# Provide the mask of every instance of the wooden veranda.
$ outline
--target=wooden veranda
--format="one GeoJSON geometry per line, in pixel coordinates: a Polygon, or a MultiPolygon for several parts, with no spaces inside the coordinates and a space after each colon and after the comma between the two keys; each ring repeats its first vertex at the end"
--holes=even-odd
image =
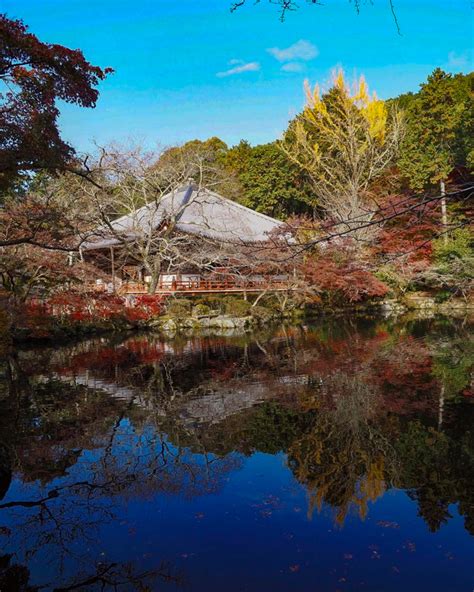
{"type": "MultiPolygon", "coordinates": [[[[294,289],[294,284],[289,277],[281,276],[263,277],[251,279],[239,279],[231,278],[217,279],[199,278],[192,280],[175,279],[170,281],[160,281],[153,294],[160,295],[171,295],[184,294],[188,295],[209,294],[242,293],[240,294],[269,292],[286,291],[294,289]]],[[[91,291],[100,292],[114,292],[121,296],[150,294],[149,285],[145,282],[121,280],[116,279],[114,283],[103,283],[91,285],[91,291]]]]}
{"type": "MultiPolygon", "coordinates": [[[[177,281],[159,285],[155,290],[155,294],[168,295],[172,295],[184,293],[190,295],[208,293],[259,293],[267,291],[285,291],[290,289],[288,282],[250,282],[246,284],[229,281],[211,280],[203,280],[193,283],[177,281]]],[[[143,283],[134,283],[124,282],[117,291],[122,294],[143,294],[148,293],[148,286],[143,283]]]]}

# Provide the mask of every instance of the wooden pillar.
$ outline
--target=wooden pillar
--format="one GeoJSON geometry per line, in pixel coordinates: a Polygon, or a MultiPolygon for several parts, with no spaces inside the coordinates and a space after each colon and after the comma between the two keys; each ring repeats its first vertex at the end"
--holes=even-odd
{"type": "Polygon", "coordinates": [[[112,290],[114,294],[115,292],[115,266],[114,251],[113,247],[110,247],[111,263],[112,284],[112,290]]]}

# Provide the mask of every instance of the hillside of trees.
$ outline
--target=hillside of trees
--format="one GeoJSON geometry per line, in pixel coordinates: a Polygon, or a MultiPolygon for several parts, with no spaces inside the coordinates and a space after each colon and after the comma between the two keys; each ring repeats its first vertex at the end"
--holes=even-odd
{"type": "MultiPolygon", "coordinates": [[[[474,168],[474,73],[450,75],[437,68],[415,93],[407,93],[386,101],[387,109],[400,111],[403,115],[405,129],[398,151],[390,165],[383,170],[377,185],[386,183],[385,191],[413,194],[425,190],[438,190],[440,180],[457,184],[469,181],[474,168]]],[[[182,151],[181,157],[187,152],[199,151],[222,169],[223,175],[228,177],[229,186],[222,189],[223,193],[235,198],[245,205],[265,214],[285,220],[291,216],[318,212],[319,200],[307,171],[295,164],[282,148],[280,138],[266,144],[252,146],[244,138],[236,146],[229,146],[219,138],[213,137],[206,140],[191,140],[180,147],[166,151],[163,159],[182,151]]],[[[285,136],[290,133],[296,122],[291,121],[285,136]]]]}

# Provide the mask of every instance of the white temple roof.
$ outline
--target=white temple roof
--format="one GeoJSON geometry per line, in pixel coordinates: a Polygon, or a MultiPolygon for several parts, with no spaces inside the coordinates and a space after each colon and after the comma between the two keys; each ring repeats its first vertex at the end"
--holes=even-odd
{"type": "Polygon", "coordinates": [[[284,227],[284,223],[223,197],[215,192],[205,189],[196,190],[193,186],[188,186],[162,196],[158,201],[149,203],[134,212],[114,220],[111,225],[113,230],[107,228],[99,229],[80,248],[88,250],[105,248],[129,240],[134,240],[142,235],[149,235],[150,231],[157,229],[168,219],[175,219],[178,231],[202,236],[223,242],[251,244],[268,241],[271,234],[284,227]]]}

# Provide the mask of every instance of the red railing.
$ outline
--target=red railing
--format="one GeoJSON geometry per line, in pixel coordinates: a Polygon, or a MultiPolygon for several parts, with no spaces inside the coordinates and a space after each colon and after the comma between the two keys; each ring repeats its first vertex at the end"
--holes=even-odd
{"type": "MultiPolygon", "coordinates": [[[[268,278],[240,280],[231,278],[219,279],[202,279],[194,281],[187,280],[183,281],[179,280],[160,282],[157,287],[155,293],[198,292],[230,292],[234,291],[238,292],[253,291],[276,290],[283,290],[289,288],[289,280],[284,281],[280,279],[268,278]]],[[[148,292],[148,285],[144,283],[134,282],[123,282],[117,292],[124,294],[139,294],[148,292]]]]}

